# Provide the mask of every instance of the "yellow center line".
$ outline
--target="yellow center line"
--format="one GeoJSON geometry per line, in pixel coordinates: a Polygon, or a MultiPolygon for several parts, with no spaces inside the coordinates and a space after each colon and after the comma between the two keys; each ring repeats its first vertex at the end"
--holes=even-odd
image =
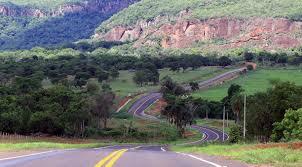
{"type": "Polygon", "coordinates": [[[113,166],[118,159],[127,151],[129,150],[127,149],[123,149],[125,150],[121,150],[118,154],[117,152],[117,155],[112,158],[107,164],[105,167],[113,167],[113,166]]]}
{"type": "Polygon", "coordinates": [[[94,166],[96,167],[101,167],[108,161],[113,157],[119,153],[120,152],[124,150],[118,150],[116,151],[115,151],[110,154],[104,158],[99,162],[94,166]]]}

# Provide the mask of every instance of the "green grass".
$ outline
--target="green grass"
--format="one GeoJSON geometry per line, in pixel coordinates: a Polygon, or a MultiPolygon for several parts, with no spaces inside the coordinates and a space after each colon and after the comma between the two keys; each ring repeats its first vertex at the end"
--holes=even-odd
{"type": "Polygon", "coordinates": [[[224,156],[250,164],[268,164],[277,167],[297,167],[302,166],[302,150],[298,149],[294,150],[295,149],[277,147],[265,148],[260,148],[250,144],[248,145],[240,144],[230,145],[226,145],[210,144],[212,145],[190,146],[171,146],[172,150],[181,152],[194,153],[200,153],[217,156],[224,156]]]}
{"type": "MultiPolygon", "coordinates": [[[[115,26],[119,25],[123,25],[127,26],[135,24],[138,20],[151,20],[158,16],[163,15],[173,16],[168,19],[168,20],[173,22],[173,18],[177,18],[176,15],[180,12],[184,10],[189,9],[193,12],[191,17],[199,19],[203,19],[221,17],[231,17],[244,18],[257,16],[258,17],[282,17],[294,19],[300,19],[302,15],[302,1],[298,0],[210,0],[212,1],[206,0],[156,0],[158,1],[150,0],[142,0],[115,15],[107,21],[102,24],[99,28],[99,30],[107,30],[115,26]]],[[[166,20],[163,18],[162,22],[166,20]]]]}
{"type": "MultiPolygon", "coordinates": [[[[160,70],[160,79],[161,79],[166,76],[169,76],[175,81],[182,84],[184,83],[188,83],[191,81],[202,81],[210,78],[220,74],[229,70],[231,70],[231,68],[227,68],[225,69],[217,67],[204,67],[193,71],[191,70],[184,72],[174,72],[170,71],[167,69],[160,70]]],[[[114,91],[120,96],[126,96],[130,93],[131,94],[135,94],[140,92],[144,92],[152,90],[158,90],[160,86],[146,86],[140,87],[136,85],[133,81],[134,72],[124,71],[120,71],[120,77],[117,79],[109,83],[114,91]]]]}
{"type": "Polygon", "coordinates": [[[32,6],[47,8],[54,8],[65,3],[78,2],[83,1],[81,0],[0,0],[0,4],[1,2],[3,3],[10,2],[17,5],[32,6]]]}
{"type": "Polygon", "coordinates": [[[289,81],[294,82],[298,85],[302,85],[302,69],[282,69],[278,68],[280,69],[260,69],[255,71],[249,72],[247,76],[242,76],[236,79],[226,83],[209,89],[205,91],[198,91],[193,93],[194,98],[195,97],[200,97],[211,100],[216,100],[216,101],[220,100],[227,95],[227,90],[231,84],[237,84],[242,85],[248,95],[253,94],[257,92],[265,91],[267,88],[271,87],[270,82],[270,80],[274,79],[278,79],[282,81],[289,81]]]}
{"type": "Polygon", "coordinates": [[[121,113],[125,112],[129,112],[128,111],[132,105],[133,103],[134,105],[134,101],[135,102],[143,95],[138,95],[136,96],[129,101],[119,112],[121,113]]]}
{"type": "Polygon", "coordinates": [[[32,142],[24,141],[20,141],[17,143],[0,143],[0,151],[5,151],[24,150],[32,150],[51,149],[62,149],[81,148],[93,148],[100,147],[106,145],[103,143],[92,143],[74,144],[62,143],[50,142],[40,141],[32,142]]]}
{"type": "MultiPolygon", "coordinates": [[[[198,125],[205,126],[214,127],[214,128],[222,130],[223,128],[223,121],[219,119],[198,119],[197,121],[196,119],[196,124],[198,125]]],[[[227,125],[225,121],[225,128],[226,132],[229,132],[230,131],[230,127],[236,124],[235,123],[233,120],[229,120],[229,125],[230,126],[226,127],[227,125]]]]}

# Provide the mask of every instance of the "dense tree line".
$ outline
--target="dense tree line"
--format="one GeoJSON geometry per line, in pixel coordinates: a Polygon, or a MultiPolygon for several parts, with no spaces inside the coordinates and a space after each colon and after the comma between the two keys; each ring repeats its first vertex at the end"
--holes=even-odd
{"type": "Polygon", "coordinates": [[[41,133],[50,135],[65,136],[75,136],[80,137],[87,136],[87,130],[93,128],[106,128],[106,123],[111,114],[110,114],[113,108],[114,93],[103,89],[101,92],[95,90],[93,95],[85,91],[75,91],[63,85],[57,85],[47,89],[45,89],[31,85],[31,82],[20,82],[16,80],[9,86],[0,86],[0,131],[8,133],[14,133],[26,135],[41,133]],[[27,87],[31,87],[30,91],[27,87]],[[99,125],[103,122],[103,126],[99,125]],[[97,106],[95,102],[95,101],[97,101],[97,106]]]}
{"type": "MultiPolygon", "coordinates": [[[[150,83],[157,84],[159,81],[159,76],[158,69],[165,68],[169,68],[174,71],[180,68],[184,70],[192,67],[193,70],[202,66],[213,65],[218,65],[221,63],[221,59],[209,59],[199,55],[195,55],[180,57],[171,57],[157,58],[144,56],[140,58],[131,56],[115,56],[104,54],[94,56],[81,53],[77,53],[77,55],[69,55],[69,54],[58,56],[51,58],[46,58],[39,56],[33,55],[30,57],[25,57],[20,59],[5,57],[3,57],[0,63],[0,83],[4,84],[17,77],[34,79],[35,81],[40,82],[45,79],[49,79],[53,83],[59,83],[73,85],[77,87],[84,86],[90,78],[96,78],[100,82],[110,79],[116,79],[119,75],[119,70],[135,70],[136,74],[134,80],[139,86],[145,83],[150,83]]],[[[228,60],[226,66],[232,61],[228,60]]]]}
{"type": "Polygon", "coordinates": [[[266,65],[267,66],[280,64],[283,65],[287,64],[299,66],[301,64],[302,64],[302,53],[297,51],[290,55],[288,53],[284,52],[277,52],[273,53],[265,51],[261,51],[256,53],[245,51],[247,52],[243,52],[242,55],[244,59],[245,60],[249,62],[251,61],[258,62],[262,65],[266,65]]]}
{"type": "MultiPolygon", "coordinates": [[[[287,82],[273,82],[272,87],[265,92],[257,93],[247,97],[247,131],[249,135],[253,136],[262,137],[262,140],[266,141],[270,139],[274,128],[273,123],[280,122],[284,119],[284,115],[288,112],[292,112],[292,110],[287,110],[290,109],[296,110],[302,107],[302,86],[298,86],[293,83],[287,82]]],[[[275,140],[279,140],[284,136],[280,135],[276,135],[275,140]]]]}
{"type": "MultiPolygon", "coordinates": [[[[291,82],[271,81],[272,86],[266,91],[247,96],[247,117],[246,121],[247,129],[247,138],[253,140],[258,140],[266,142],[272,140],[276,141],[285,140],[287,141],[301,138],[300,122],[302,118],[301,112],[302,104],[302,86],[298,86],[291,82]]],[[[191,124],[195,118],[212,118],[221,119],[224,106],[230,119],[234,119],[237,125],[231,128],[231,134],[237,136],[231,136],[231,142],[237,142],[242,139],[243,121],[244,99],[244,91],[240,85],[231,85],[228,90],[228,95],[220,101],[214,102],[188,96],[183,88],[169,78],[166,78],[162,84],[161,90],[168,104],[166,108],[162,110],[162,114],[173,124],[177,125],[177,126],[182,133],[186,125],[191,124]]]]}

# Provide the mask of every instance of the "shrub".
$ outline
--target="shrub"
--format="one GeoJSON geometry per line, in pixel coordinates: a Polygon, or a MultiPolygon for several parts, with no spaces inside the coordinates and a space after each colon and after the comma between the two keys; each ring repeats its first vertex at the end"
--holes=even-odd
{"type": "Polygon", "coordinates": [[[229,136],[230,134],[229,138],[230,136],[229,141],[231,143],[237,143],[241,141],[242,141],[243,137],[243,133],[242,135],[243,130],[241,126],[237,125],[235,125],[230,128],[230,132],[229,136]]]}
{"type": "Polygon", "coordinates": [[[247,70],[250,71],[254,70],[254,67],[251,65],[247,65],[247,70]]]}
{"type": "Polygon", "coordinates": [[[302,128],[301,130],[302,124],[302,108],[297,110],[293,110],[291,109],[286,111],[284,118],[281,122],[278,122],[274,124],[274,128],[272,136],[272,139],[275,141],[279,141],[283,139],[287,141],[294,140],[299,139],[297,140],[302,140],[302,128]]]}

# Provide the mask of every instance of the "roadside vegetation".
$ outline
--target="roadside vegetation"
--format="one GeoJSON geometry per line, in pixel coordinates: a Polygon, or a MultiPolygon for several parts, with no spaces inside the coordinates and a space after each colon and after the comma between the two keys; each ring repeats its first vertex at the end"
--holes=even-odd
{"type": "Polygon", "coordinates": [[[58,149],[73,149],[78,148],[76,149],[85,148],[96,148],[104,146],[106,146],[106,144],[105,143],[97,142],[97,141],[89,143],[65,143],[51,142],[47,142],[43,141],[44,139],[41,141],[34,141],[30,142],[26,141],[22,141],[6,143],[1,143],[0,146],[0,151],[10,151],[33,150],[31,151],[38,150],[58,149]]]}
{"type": "MultiPolygon", "coordinates": [[[[294,54],[259,52],[255,53],[246,51],[234,57],[213,55],[191,54],[180,52],[179,55],[169,54],[165,56],[151,56],[147,54],[138,56],[118,54],[113,54],[111,49],[120,45],[119,43],[108,43],[104,42],[97,45],[75,44],[71,48],[51,49],[36,48],[31,50],[0,53],[0,131],[6,133],[34,137],[55,137],[79,139],[95,139],[87,143],[83,142],[66,145],[59,142],[45,141],[14,141],[8,142],[7,148],[14,142],[21,144],[15,148],[76,148],[100,146],[109,143],[146,143],[177,144],[196,140],[202,137],[198,132],[187,127],[195,123],[199,125],[212,126],[219,129],[222,127],[222,112],[225,105],[230,122],[226,130],[230,135],[229,143],[241,143],[246,141],[259,142],[279,142],[301,140],[300,129],[302,101],[302,90],[300,82],[300,65],[302,61],[301,51],[294,54]],[[243,66],[243,62],[254,62],[270,68],[253,70],[253,65],[246,65],[248,70],[241,72],[249,79],[247,84],[238,82],[243,76],[236,80],[227,83],[220,99],[214,100],[193,95],[181,85],[186,84],[194,91],[203,94],[199,89],[197,82],[211,78],[227,71],[243,66]],[[156,122],[137,119],[126,112],[136,99],[140,97],[140,93],[151,90],[160,90],[163,94],[165,104],[160,109],[157,114],[161,114],[162,122],[156,122]],[[243,95],[247,93],[247,135],[245,140],[242,133],[243,125],[243,95]],[[133,99],[118,114],[116,111],[120,104],[120,100],[129,95],[130,93],[133,99]],[[262,79],[268,75],[279,77],[281,81],[274,80],[269,81],[262,79]],[[262,89],[254,91],[253,86],[262,89]]],[[[266,160],[260,160],[256,159],[250,163],[266,163],[266,160]]],[[[223,147],[232,147],[232,145],[223,145],[223,147]]],[[[7,149],[3,144],[0,148],[7,149]]],[[[272,154],[276,154],[274,149],[272,154]]]]}
{"type": "Polygon", "coordinates": [[[283,143],[275,144],[271,143],[265,144],[235,144],[231,145],[225,144],[208,144],[197,146],[173,146],[170,148],[174,151],[191,153],[204,154],[218,156],[222,156],[229,159],[239,160],[246,163],[250,164],[261,165],[267,165],[277,167],[296,167],[301,166],[302,162],[302,151],[301,147],[302,143],[283,143]]]}
{"type": "MultiPolygon", "coordinates": [[[[222,130],[223,128],[223,120],[221,119],[197,119],[195,123],[197,125],[212,127],[214,127],[214,128],[222,130]]],[[[225,123],[225,129],[226,133],[228,133],[229,134],[231,130],[231,127],[235,126],[235,121],[233,120],[229,120],[228,123],[226,118],[225,123]]]]}

